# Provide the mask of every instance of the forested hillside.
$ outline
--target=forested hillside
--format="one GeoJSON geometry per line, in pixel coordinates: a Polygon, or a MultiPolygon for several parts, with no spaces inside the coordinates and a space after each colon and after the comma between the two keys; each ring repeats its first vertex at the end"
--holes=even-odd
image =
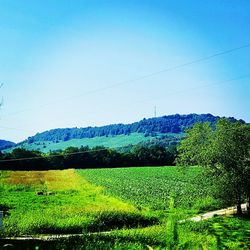
{"type": "MultiPolygon", "coordinates": [[[[115,124],[98,127],[74,128],[62,128],[54,129],[40,133],[28,138],[27,141],[28,143],[32,143],[36,141],[51,141],[55,142],[60,141],[67,141],[73,139],[91,138],[105,136],[128,135],[132,133],[142,133],[146,136],[153,136],[157,134],[170,133],[180,133],[185,131],[185,129],[191,126],[197,122],[203,122],[207,121],[215,124],[219,117],[208,114],[200,114],[202,115],[195,114],[183,115],[175,114],[177,115],[172,115],[155,118],[144,119],[138,122],[135,122],[131,124],[115,124]]],[[[234,118],[230,118],[231,120],[235,120],[234,118]]]]}

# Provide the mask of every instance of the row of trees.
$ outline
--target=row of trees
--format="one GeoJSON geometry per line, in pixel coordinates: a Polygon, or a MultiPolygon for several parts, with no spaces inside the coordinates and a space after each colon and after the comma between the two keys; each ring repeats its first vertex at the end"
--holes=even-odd
{"type": "Polygon", "coordinates": [[[70,147],[60,152],[53,152],[48,154],[44,154],[38,151],[30,151],[19,148],[15,149],[10,153],[0,154],[0,169],[21,170],[41,170],[54,169],[77,168],[92,168],[115,167],[144,166],[150,166],[173,165],[175,158],[175,150],[173,147],[171,150],[159,145],[152,145],[148,146],[136,145],[129,149],[118,151],[114,149],[110,149],[103,147],[96,147],[91,149],[88,147],[75,148],[77,147],[70,147]]]}

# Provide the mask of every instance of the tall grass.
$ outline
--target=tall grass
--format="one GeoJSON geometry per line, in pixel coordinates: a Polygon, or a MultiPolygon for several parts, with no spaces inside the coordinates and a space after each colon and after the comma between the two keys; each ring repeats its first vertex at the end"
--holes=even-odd
{"type": "Polygon", "coordinates": [[[178,244],[178,240],[177,219],[177,215],[175,211],[174,204],[174,198],[172,197],[170,197],[169,206],[169,214],[167,218],[166,229],[166,245],[168,249],[177,249],[179,242],[178,244]]]}

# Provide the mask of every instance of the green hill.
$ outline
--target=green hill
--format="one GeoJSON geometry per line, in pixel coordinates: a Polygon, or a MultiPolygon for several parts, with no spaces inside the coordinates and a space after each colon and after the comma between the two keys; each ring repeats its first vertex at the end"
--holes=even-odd
{"type": "Polygon", "coordinates": [[[144,134],[140,133],[133,133],[129,135],[106,136],[90,138],[74,139],[73,139],[66,141],[59,141],[55,142],[51,141],[39,141],[30,143],[26,141],[10,149],[5,150],[5,152],[7,152],[19,147],[24,148],[28,150],[36,150],[44,152],[63,150],[71,146],[75,147],[88,146],[92,148],[96,146],[101,146],[113,148],[126,146],[131,144],[132,145],[138,144],[138,143],[152,140],[154,137],[149,136],[145,138],[144,134]]]}
{"type": "MultiPolygon", "coordinates": [[[[33,136],[9,149],[4,152],[8,152],[15,148],[19,147],[31,150],[38,150],[44,152],[63,150],[68,147],[72,146],[75,147],[88,146],[91,148],[96,146],[115,147],[123,147],[131,144],[134,145],[140,143],[152,141],[154,139],[162,145],[166,146],[170,145],[169,142],[176,143],[182,136],[186,129],[190,127],[197,122],[209,122],[214,125],[220,117],[209,114],[194,114],[182,115],[177,114],[172,115],[146,119],[145,118],[140,121],[129,124],[114,124],[98,127],[72,128],[59,128],[39,133],[33,136]]],[[[231,117],[230,120],[235,121],[237,120],[231,117]]]]}
{"type": "Polygon", "coordinates": [[[15,146],[15,143],[10,141],[2,140],[0,140],[0,150],[2,150],[15,146]]]}
{"type": "MultiPolygon", "coordinates": [[[[54,129],[40,133],[28,138],[26,142],[31,143],[38,141],[52,141],[56,142],[61,141],[68,141],[72,139],[92,138],[106,136],[129,135],[133,133],[142,133],[146,136],[154,136],[157,134],[175,133],[176,134],[184,132],[186,128],[191,127],[194,123],[199,122],[210,122],[214,125],[220,117],[209,114],[195,114],[183,115],[175,114],[177,115],[172,115],[153,118],[145,119],[145,118],[140,121],[129,124],[114,124],[103,126],[98,127],[72,128],[60,128],[54,129]]],[[[229,118],[234,120],[234,118],[229,118]]]]}

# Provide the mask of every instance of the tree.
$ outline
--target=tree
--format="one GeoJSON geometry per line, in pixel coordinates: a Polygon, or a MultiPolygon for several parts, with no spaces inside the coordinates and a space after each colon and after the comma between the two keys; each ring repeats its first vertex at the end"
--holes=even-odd
{"type": "Polygon", "coordinates": [[[187,135],[178,148],[179,155],[177,161],[178,164],[184,165],[192,165],[196,164],[207,167],[214,175],[218,177],[218,182],[220,190],[221,190],[222,198],[230,197],[231,202],[237,203],[237,213],[242,214],[241,203],[243,196],[247,196],[247,209],[250,209],[249,203],[250,199],[250,185],[249,181],[250,177],[250,124],[246,124],[239,121],[233,122],[225,118],[221,118],[217,123],[215,129],[208,123],[197,123],[192,128],[187,131],[187,135]]]}

